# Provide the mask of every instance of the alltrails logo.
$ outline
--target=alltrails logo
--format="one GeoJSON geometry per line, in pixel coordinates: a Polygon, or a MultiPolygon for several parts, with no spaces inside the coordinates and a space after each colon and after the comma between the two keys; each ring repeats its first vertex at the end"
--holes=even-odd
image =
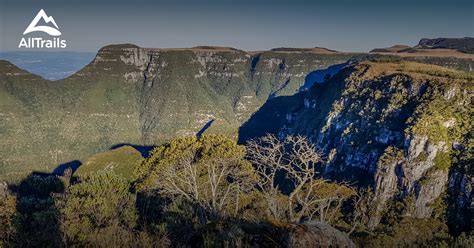
{"type": "MultiPolygon", "coordinates": [[[[52,16],[48,16],[42,8],[26,29],[23,34],[24,35],[28,34],[32,32],[43,32],[51,36],[59,36],[62,34],[59,30],[59,28],[52,16]],[[41,19],[46,24],[50,23],[55,26],[50,26],[38,25],[38,23],[41,19]]],[[[58,37],[54,37],[53,39],[44,39],[40,37],[29,37],[27,38],[23,37],[19,43],[18,48],[66,48],[66,40],[63,40],[58,37]]]]}

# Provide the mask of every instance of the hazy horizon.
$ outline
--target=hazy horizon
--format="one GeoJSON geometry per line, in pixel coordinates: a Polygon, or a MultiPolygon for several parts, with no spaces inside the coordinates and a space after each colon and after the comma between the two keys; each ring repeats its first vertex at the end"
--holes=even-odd
{"type": "Polygon", "coordinates": [[[474,3],[465,0],[443,1],[428,1],[422,0],[415,3],[405,0],[400,1],[384,0],[380,1],[364,0],[355,2],[346,0],[332,1],[305,1],[299,0],[288,3],[281,1],[242,1],[235,3],[227,0],[221,1],[192,2],[183,0],[175,1],[152,1],[142,0],[131,2],[125,0],[96,2],[91,0],[66,2],[55,0],[49,0],[40,2],[31,0],[0,0],[0,52],[33,51],[29,49],[17,49],[18,44],[25,29],[40,9],[44,9],[48,16],[53,16],[68,44],[66,49],[52,51],[95,52],[102,47],[110,44],[131,43],[142,47],[159,48],[179,48],[203,45],[220,46],[227,46],[248,51],[265,50],[277,47],[324,47],[339,51],[366,52],[374,48],[391,46],[397,44],[415,46],[421,38],[453,37],[457,38],[474,36],[474,3]]]}

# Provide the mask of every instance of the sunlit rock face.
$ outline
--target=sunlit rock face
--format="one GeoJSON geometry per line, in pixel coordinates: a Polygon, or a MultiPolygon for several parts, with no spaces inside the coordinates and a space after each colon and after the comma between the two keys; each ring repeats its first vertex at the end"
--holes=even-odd
{"type": "Polygon", "coordinates": [[[390,201],[396,200],[405,203],[407,216],[418,218],[428,218],[438,214],[436,208],[446,198],[446,192],[451,197],[454,211],[459,216],[468,209],[472,198],[472,187],[467,186],[472,180],[472,160],[469,155],[472,151],[472,105],[474,81],[471,73],[431,65],[411,62],[390,57],[375,57],[345,68],[325,83],[314,85],[310,90],[290,97],[284,96],[270,100],[241,127],[239,141],[243,142],[268,132],[282,137],[289,134],[300,134],[308,136],[316,143],[326,159],[321,168],[321,174],[329,178],[352,182],[358,185],[371,187],[374,192],[374,201],[375,211],[369,224],[373,229],[379,222],[390,201]]]}

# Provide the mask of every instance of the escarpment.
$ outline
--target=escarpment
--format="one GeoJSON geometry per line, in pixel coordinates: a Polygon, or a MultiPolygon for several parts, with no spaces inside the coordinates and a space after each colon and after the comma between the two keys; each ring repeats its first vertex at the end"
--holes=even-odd
{"type": "Polygon", "coordinates": [[[315,85],[307,92],[302,92],[293,96],[283,96],[270,100],[241,127],[239,141],[243,142],[268,132],[281,136],[292,134],[301,134],[310,137],[327,159],[321,171],[322,175],[333,179],[353,182],[358,185],[371,187],[374,192],[374,210],[369,225],[374,228],[395,201],[404,205],[404,215],[419,218],[429,218],[439,216],[440,206],[447,202],[454,206],[451,214],[460,216],[468,211],[472,198],[472,165],[472,129],[474,78],[472,73],[453,70],[442,67],[396,59],[379,57],[367,60],[346,68],[324,83],[315,85]],[[273,123],[266,126],[264,120],[273,123]]]}
{"type": "Polygon", "coordinates": [[[20,69],[6,61],[0,62],[0,131],[2,139],[0,146],[0,175],[7,177],[18,177],[33,170],[50,171],[56,166],[75,160],[83,161],[92,154],[108,150],[113,146],[124,143],[146,146],[159,144],[174,136],[193,135],[201,131],[223,133],[236,137],[238,127],[269,98],[281,95],[293,95],[305,84],[305,76],[315,70],[343,63],[355,55],[346,53],[290,52],[269,51],[265,52],[246,52],[235,49],[212,47],[198,47],[186,49],[148,49],[129,44],[107,46],[101,49],[89,65],[68,78],[56,81],[48,81],[20,69]]]}

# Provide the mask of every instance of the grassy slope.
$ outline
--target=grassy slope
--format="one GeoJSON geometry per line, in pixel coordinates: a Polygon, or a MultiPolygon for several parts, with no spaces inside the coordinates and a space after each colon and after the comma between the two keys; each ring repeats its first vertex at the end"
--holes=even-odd
{"type": "Polygon", "coordinates": [[[131,173],[136,165],[138,165],[143,159],[141,155],[137,150],[130,146],[123,146],[118,148],[108,151],[96,154],[87,159],[87,161],[82,165],[79,168],[75,173],[75,175],[80,176],[94,171],[107,169],[108,170],[114,170],[117,174],[121,175],[125,178],[130,179],[131,173]]]}

